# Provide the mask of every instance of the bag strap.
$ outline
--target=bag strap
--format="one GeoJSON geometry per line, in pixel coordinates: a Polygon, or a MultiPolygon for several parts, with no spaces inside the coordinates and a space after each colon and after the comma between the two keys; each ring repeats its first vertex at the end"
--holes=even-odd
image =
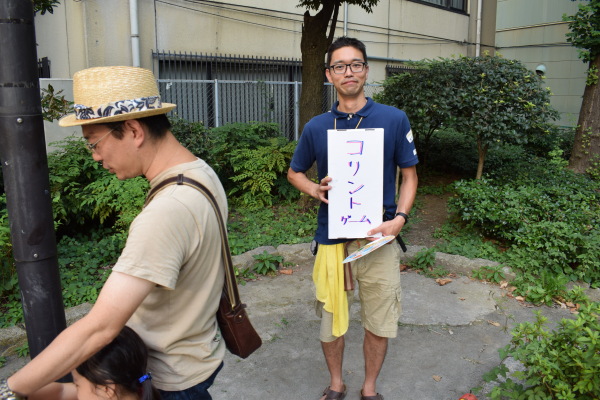
{"type": "Polygon", "coordinates": [[[221,250],[224,263],[225,273],[224,290],[228,295],[232,310],[241,303],[237,283],[235,279],[235,273],[233,267],[233,263],[229,247],[227,233],[224,221],[217,202],[213,194],[204,185],[197,181],[180,174],[162,181],[152,189],[151,189],[147,195],[144,207],[147,206],[158,192],[167,186],[174,185],[184,185],[192,187],[196,189],[206,196],[212,205],[217,216],[222,242],[221,250]]]}

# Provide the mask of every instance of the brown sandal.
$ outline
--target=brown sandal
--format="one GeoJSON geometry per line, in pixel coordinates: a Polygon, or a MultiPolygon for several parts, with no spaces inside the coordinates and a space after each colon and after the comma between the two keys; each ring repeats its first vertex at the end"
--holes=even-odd
{"type": "Polygon", "coordinates": [[[364,396],[362,393],[362,389],[360,393],[361,395],[361,400],[384,400],[384,397],[379,393],[378,393],[374,396],[364,396]]]}
{"type": "Polygon", "coordinates": [[[322,396],[326,397],[322,400],[342,400],[346,397],[347,391],[346,387],[344,384],[343,391],[344,392],[339,392],[331,390],[329,385],[325,390],[324,389],[322,396]]]}

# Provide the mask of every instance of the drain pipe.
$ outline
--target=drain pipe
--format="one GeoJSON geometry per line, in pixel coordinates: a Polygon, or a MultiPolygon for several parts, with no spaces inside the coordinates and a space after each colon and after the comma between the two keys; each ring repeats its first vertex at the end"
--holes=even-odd
{"type": "Polygon", "coordinates": [[[140,67],[140,54],[139,37],[138,14],[138,4],[137,0],[129,0],[130,16],[131,43],[132,59],[132,66],[136,67],[140,67]]]}
{"type": "Polygon", "coordinates": [[[482,0],[478,0],[477,7],[478,7],[477,11],[476,32],[476,52],[475,56],[477,57],[480,56],[481,37],[481,33],[482,11],[482,0]]]}
{"type": "Polygon", "coordinates": [[[344,19],[343,32],[343,36],[347,36],[347,31],[348,23],[347,25],[348,17],[348,3],[346,2],[344,2],[344,19]]]}

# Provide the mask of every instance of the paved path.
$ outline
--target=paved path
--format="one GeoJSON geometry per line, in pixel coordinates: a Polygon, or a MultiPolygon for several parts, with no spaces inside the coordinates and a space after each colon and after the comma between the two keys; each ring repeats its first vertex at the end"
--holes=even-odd
{"type": "MultiPolygon", "coordinates": [[[[390,341],[386,361],[380,376],[378,390],[389,400],[455,400],[471,389],[483,384],[481,377],[500,362],[498,349],[509,343],[511,330],[516,323],[534,320],[533,310],[540,310],[553,321],[572,317],[568,310],[543,307],[539,308],[528,306],[506,296],[498,286],[475,281],[465,277],[457,277],[445,286],[438,285],[434,280],[412,272],[402,274],[403,314],[399,323],[399,337],[390,341]]],[[[299,257],[291,275],[265,277],[240,287],[241,298],[247,303],[251,320],[263,339],[263,346],[246,361],[227,354],[224,367],[211,391],[215,400],[223,399],[248,400],[307,400],[318,399],[321,392],[328,384],[328,375],[318,339],[319,321],[314,313],[313,286],[311,277],[312,259],[299,257]]],[[[363,331],[359,321],[358,304],[354,303],[352,310],[344,363],[344,378],[349,390],[347,399],[358,400],[363,377],[362,343],[363,331]]],[[[454,256],[437,259],[453,272],[461,271],[473,261],[454,256]]],[[[11,356],[7,365],[0,369],[0,379],[8,376],[25,361],[11,356]]],[[[409,246],[409,253],[414,254],[419,248],[409,246]]],[[[4,331],[4,335],[16,335],[15,331],[4,331]]],[[[290,261],[295,256],[286,254],[286,260],[290,261]]],[[[307,254],[304,249],[297,254],[307,254]]]]}

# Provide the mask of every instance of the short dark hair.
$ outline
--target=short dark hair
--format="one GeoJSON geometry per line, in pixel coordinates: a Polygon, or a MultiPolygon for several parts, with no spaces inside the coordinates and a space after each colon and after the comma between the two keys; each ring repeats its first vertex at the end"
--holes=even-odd
{"type": "MultiPolygon", "coordinates": [[[[156,115],[137,119],[136,120],[147,127],[151,137],[155,139],[164,138],[172,126],[168,118],[165,114],[156,115]]],[[[113,130],[112,135],[118,139],[122,139],[123,135],[123,125],[125,121],[118,121],[116,122],[109,122],[104,124],[109,128],[113,130]]]]}
{"type": "Polygon", "coordinates": [[[363,42],[355,38],[351,38],[346,36],[343,36],[336,39],[329,47],[327,54],[327,66],[330,66],[332,54],[335,51],[343,47],[352,47],[362,52],[365,63],[368,61],[367,58],[366,48],[363,42]]]}
{"type": "Polygon", "coordinates": [[[113,383],[117,386],[116,390],[123,390],[129,393],[137,394],[141,392],[141,400],[155,400],[161,397],[148,378],[140,383],[140,379],[148,373],[147,369],[148,349],[138,334],[126,325],[115,339],[75,369],[78,373],[94,385],[105,386],[113,383]]]}

